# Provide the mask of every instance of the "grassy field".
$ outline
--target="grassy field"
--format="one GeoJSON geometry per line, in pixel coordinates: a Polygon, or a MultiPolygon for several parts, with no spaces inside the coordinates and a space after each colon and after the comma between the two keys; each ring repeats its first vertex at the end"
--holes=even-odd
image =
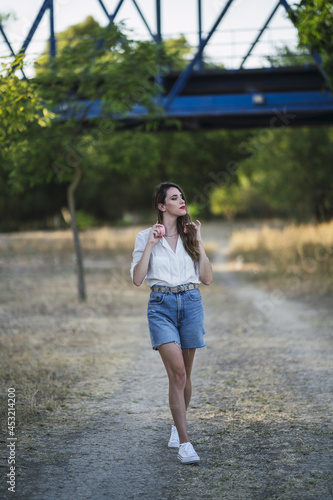
{"type": "MultiPolygon", "coordinates": [[[[127,334],[126,322],[130,324],[131,318],[145,309],[147,292],[143,287],[139,289],[133,286],[129,272],[130,263],[136,235],[143,227],[107,228],[83,231],[80,236],[84,257],[85,277],[88,297],[86,303],[79,303],[77,299],[75,268],[72,235],[70,231],[43,231],[0,234],[0,296],[1,310],[0,337],[1,423],[5,425],[7,388],[18,387],[17,412],[17,424],[22,428],[41,421],[61,419],[70,397],[71,404],[90,393],[94,380],[98,381],[97,393],[110,392],[110,387],[102,381],[112,379],[112,390],[116,390],[117,384],[114,374],[120,372],[129,362],[134,353],[119,351],[113,339],[110,344],[110,335],[121,334],[123,339],[127,334]]],[[[214,251],[214,245],[207,244],[207,251],[214,251]]]]}
{"type": "MultiPolygon", "coordinates": [[[[19,498],[118,498],[137,498],[140,490],[143,498],[165,498],[165,491],[170,491],[170,499],[204,498],[251,499],[331,498],[331,406],[330,381],[332,319],[331,308],[316,307],[318,294],[314,293],[309,308],[302,302],[288,300],[287,295],[252,328],[251,318],[258,319],[257,304],[271,304],[270,295],[256,285],[275,286],[285,275],[298,279],[301,285],[291,291],[302,294],[304,288],[328,279],[319,269],[302,277],[305,259],[291,261],[283,257],[288,269],[275,267],[267,241],[263,250],[252,242],[250,235],[277,234],[276,243],[281,245],[281,234],[288,234],[289,229],[249,228],[250,224],[215,224],[204,224],[206,247],[214,266],[214,283],[208,287],[201,286],[206,315],[207,348],[196,355],[193,396],[189,416],[192,437],[203,459],[199,468],[180,469],[176,456],[165,453],[170,420],[167,398],[167,381],[159,356],[151,350],[145,312],[149,291],[146,286],[135,288],[129,274],[132,248],[139,228],[87,230],[81,234],[88,299],[83,303],[78,302],[71,232],[39,232],[0,235],[0,345],[1,415],[2,429],[7,436],[7,388],[16,388],[17,457],[19,498]],[[132,463],[132,442],[140,452],[140,459],[132,463]],[[255,285],[238,279],[236,273],[258,280],[255,285]],[[228,240],[234,249],[226,263],[228,240]],[[243,247],[238,241],[248,234],[243,247]]],[[[331,265],[329,233],[326,241],[322,235],[315,254],[331,265]]],[[[4,460],[0,465],[4,478],[8,467],[4,460]]]]}
{"type": "Polygon", "coordinates": [[[249,270],[252,278],[260,281],[268,287],[278,286],[293,292],[297,295],[304,292],[326,293],[331,294],[333,290],[332,278],[333,274],[333,222],[316,225],[312,224],[296,226],[292,224],[279,227],[272,227],[267,224],[259,228],[248,228],[233,231],[230,243],[230,258],[235,261],[237,268],[245,273],[249,270]]]}
{"type": "MultiPolygon", "coordinates": [[[[144,307],[147,291],[133,287],[129,274],[129,265],[136,235],[141,227],[119,228],[104,228],[82,232],[81,236],[84,258],[88,296],[87,303],[78,303],[77,297],[72,235],[70,231],[13,233],[0,235],[0,266],[1,280],[0,287],[1,317],[0,332],[1,418],[6,410],[5,400],[7,388],[13,386],[20,387],[18,402],[19,425],[24,426],[48,417],[54,420],[66,406],[66,397],[78,397],[87,393],[88,379],[92,376],[97,379],[112,371],[117,372],[128,362],[130,353],[110,352],[109,341],[110,331],[115,331],[115,323],[130,309],[129,316],[144,307]]],[[[233,268],[257,280],[266,287],[283,286],[293,293],[300,293],[309,290],[332,293],[333,247],[333,223],[316,226],[288,226],[279,229],[270,227],[234,229],[228,225],[228,233],[231,233],[230,257],[233,268]],[[292,288],[288,277],[294,279],[292,288]]],[[[208,254],[212,257],[216,247],[213,237],[206,242],[208,254]]],[[[124,324],[122,334],[127,335],[124,324]]],[[[212,225],[212,235],[216,231],[212,225]]]]}
{"type": "Polygon", "coordinates": [[[19,388],[17,396],[17,425],[23,427],[48,417],[55,420],[65,406],[65,397],[78,398],[88,392],[85,383],[91,378],[100,377],[107,369],[118,370],[127,360],[126,356],[111,352],[106,348],[113,323],[123,312],[124,295],[134,293],[128,270],[131,254],[138,228],[113,230],[104,228],[81,233],[81,241],[83,247],[88,298],[86,303],[79,303],[77,299],[76,283],[72,236],[70,231],[13,233],[0,236],[1,257],[0,262],[0,292],[1,312],[0,335],[1,423],[5,425],[7,387],[19,388]]]}

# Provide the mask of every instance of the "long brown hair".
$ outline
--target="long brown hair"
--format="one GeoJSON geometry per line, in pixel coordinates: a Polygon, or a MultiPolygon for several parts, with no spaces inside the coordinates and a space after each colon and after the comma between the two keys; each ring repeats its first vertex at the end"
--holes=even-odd
{"type": "MultiPolygon", "coordinates": [[[[185,249],[192,259],[193,261],[197,261],[199,257],[199,252],[198,243],[196,239],[196,231],[193,226],[190,215],[187,213],[183,216],[179,216],[177,219],[177,230],[182,240],[185,249]]],[[[169,182],[163,182],[156,187],[153,196],[153,206],[157,213],[158,217],[158,223],[163,225],[163,212],[159,211],[158,205],[159,203],[164,204],[166,199],[167,191],[172,187],[177,188],[181,193],[187,207],[186,199],[182,189],[176,184],[169,182]]]]}

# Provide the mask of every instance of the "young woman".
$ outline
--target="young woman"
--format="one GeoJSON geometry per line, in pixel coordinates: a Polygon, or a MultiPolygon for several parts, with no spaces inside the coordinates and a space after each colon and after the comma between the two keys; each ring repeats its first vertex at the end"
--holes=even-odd
{"type": "Polygon", "coordinates": [[[187,432],[186,412],[191,396],[191,372],[196,348],[205,347],[203,335],[205,335],[203,306],[199,286],[200,282],[209,285],[212,281],[212,267],[206,255],[201,236],[201,223],[197,220],[195,225],[187,212],[184,193],[176,184],[165,182],[156,187],[153,199],[153,205],[158,215],[158,221],[153,227],[140,232],[136,239],[131,270],[131,276],[134,284],[140,286],[146,278],[151,290],[147,312],[150,335],[153,349],[158,350],[166,369],[169,380],[169,403],[174,422],[168,447],[178,449],[178,459],[185,464],[191,464],[200,460],[191,443],[187,432]]]}

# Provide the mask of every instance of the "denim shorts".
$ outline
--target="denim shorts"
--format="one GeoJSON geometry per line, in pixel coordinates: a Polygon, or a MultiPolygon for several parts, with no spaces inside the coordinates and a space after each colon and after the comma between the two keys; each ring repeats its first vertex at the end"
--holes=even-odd
{"type": "Polygon", "coordinates": [[[199,289],[194,289],[183,292],[175,293],[151,292],[147,309],[147,313],[150,336],[153,350],[158,350],[158,346],[168,343],[175,342],[180,345],[182,349],[193,348],[200,348],[205,347],[203,336],[206,332],[204,326],[204,312],[201,294],[199,289]]]}

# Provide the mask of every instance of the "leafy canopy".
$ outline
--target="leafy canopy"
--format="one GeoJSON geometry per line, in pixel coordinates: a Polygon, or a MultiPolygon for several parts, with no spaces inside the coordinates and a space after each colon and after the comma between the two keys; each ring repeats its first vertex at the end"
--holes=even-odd
{"type": "Polygon", "coordinates": [[[71,110],[70,118],[77,119],[82,113],[86,114],[96,100],[101,100],[104,109],[108,114],[110,118],[116,118],[129,112],[135,104],[145,105],[151,113],[156,107],[153,102],[158,90],[154,77],[156,75],[159,55],[155,44],[144,41],[133,41],[126,36],[121,26],[100,27],[92,18],[87,18],[85,22],[71,29],[73,33],[67,31],[66,39],[59,42],[59,50],[55,58],[40,58],[36,65],[37,71],[35,82],[41,90],[44,98],[53,105],[67,103],[71,110]]]}
{"type": "Polygon", "coordinates": [[[309,47],[313,51],[317,51],[321,56],[323,60],[323,68],[328,76],[331,88],[333,88],[333,0],[301,0],[300,4],[296,7],[291,15],[293,21],[298,29],[299,43],[300,47],[309,47]]]}

